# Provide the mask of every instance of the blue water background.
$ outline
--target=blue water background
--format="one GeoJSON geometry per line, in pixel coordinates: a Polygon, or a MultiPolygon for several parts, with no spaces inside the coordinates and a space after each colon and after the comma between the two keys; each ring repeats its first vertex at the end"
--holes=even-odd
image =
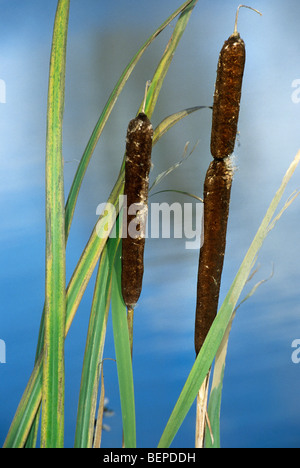
{"type": "MultiPolygon", "coordinates": [[[[49,59],[56,0],[36,1],[0,0],[0,78],[6,82],[6,103],[0,103],[0,253],[1,257],[0,286],[1,290],[0,337],[6,343],[6,364],[0,364],[0,441],[2,445],[32,369],[44,297],[45,241],[44,226],[45,130],[49,59]]],[[[288,210],[268,237],[259,255],[260,268],[251,285],[270,276],[274,264],[274,277],[256,292],[239,310],[231,332],[224,383],[221,422],[222,447],[300,447],[300,366],[292,363],[292,341],[300,337],[299,198],[288,210]]],[[[246,9],[240,13],[239,29],[248,49],[235,162],[237,168],[233,186],[226,255],[221,295],[222,301],[273,197],[289,165],[300,147],[299,127],[300,105],[292,102],[293,80],[300,79],[299,0],[260,0],[251,4],[265,13],[262,18],[246,9]]],[[[146,244],[144,287],[135,316],[134,363],[138,447],[155,447],[194,361],[193,338],[198,251],[185,249],[185,239],[149,239],[146,244]]],[[[120,1],[73,0],[71,4],[68,49],[64,130],[65,188],[67,194],[80,159],[92,130],[120,74],[132,57],[153,31],[182,3],[178,0],[120,1]]],[[[237,2],[199,0],[167,76],[152,120],[155,127],[166,116],[179,110],[197,105],[211,105],[219,52],[225,39],[232,33],[237,2]]],[[[67,249],[67,267],[68,281],[96,221],[96,206],[106,200],[117,177],[123,155],[127,124],[135,114],[143,97],[145,82],[151,78],[172,31],[174,23],[151,46],[130,78],[112,114],[94,154],[81,190],[67,249]]],[[[211,158],[209,149],[211,122],[210,112],[205,110],[191,116],[171,130],[154,149],[152,179],[180,159],[187,141],[193,146],[199,140],[197,148],[189,160],[162,183],[160,189],[178,189],[201,196],[205,173],[211,158]]],[[[93,286],[91,281],[76,315],[66,342],[66,447],[73,446],[81,371],[93,286]]],[[[115,415],[104,422],[112,428],[103,434],[103,447],[120,447],[122,432],[116,365],[109,359],[104,365],[106,392],[115,415]]],[[[193,447],[195,410],[193,406],[173,443],[173,447],[193,447]]],[[[155,202],[188,202],[187,198],[175,193],[156,195],[155,202]]],[[[104,357],[114,358],[111,322],[104,357]]],[[[300,185],[299,168],[288,187],[285,198],[300,185]]]]}

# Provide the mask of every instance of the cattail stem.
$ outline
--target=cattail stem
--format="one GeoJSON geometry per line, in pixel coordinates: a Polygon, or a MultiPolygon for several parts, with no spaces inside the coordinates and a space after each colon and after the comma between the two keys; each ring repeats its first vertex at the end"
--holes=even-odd
{"type": "Polygon", "coordinates": [[[131,359],[133,355],[133,330],[134,312],[134,308],[130,308],[130,306],[127,311],[127,322],[128,326],[129,338],[131,354],[131,359]]]}

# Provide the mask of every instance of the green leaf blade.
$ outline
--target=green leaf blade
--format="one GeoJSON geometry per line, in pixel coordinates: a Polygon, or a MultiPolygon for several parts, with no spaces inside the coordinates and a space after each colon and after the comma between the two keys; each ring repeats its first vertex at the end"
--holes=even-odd
{"type": "Polygon", "coordinates": [[[66,273],[65,260],[65,228],[63,159],[62,154],[62,127],[64,104],[66,53],[68,23],[70,2],[66,0],[59,0],[55,20],[50,65],[48,101],[46,160],[46,279],[45,302],[45,326],[44,345],[42,411],[41,440],[41,447],[50,448],[62,447],[64,438],[64,338],[66,307],[66,291],[65,277],[66,273]]]}
{"type": "Polygon", "coordinates": [[[118,376],[122,415],[125,448],[136,448],[136,432],[135,409],[134,390],[132,366],[131,351],[127,319],[127,312],[126,307],[123,301],[121,290],[121,241],[120,243],[115,262],[115,267],[113,273],[112,298],[112,315],[114,339],[118,376]]]}

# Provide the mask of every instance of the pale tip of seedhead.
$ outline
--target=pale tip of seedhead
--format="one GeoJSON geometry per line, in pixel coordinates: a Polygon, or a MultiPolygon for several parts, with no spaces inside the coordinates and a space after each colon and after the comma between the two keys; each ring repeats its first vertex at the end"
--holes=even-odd
{"type": "Polygon", "coordinates": [[[234,31],[233,35],[239,36],[237,25],[238,24],[239,10],[242,8],[246,8],[250,9],[255,12],[262,16],[262,13],[259,11],[258,10],[246,5],[239,5],[237,11],[236,15],[234,31]]]}

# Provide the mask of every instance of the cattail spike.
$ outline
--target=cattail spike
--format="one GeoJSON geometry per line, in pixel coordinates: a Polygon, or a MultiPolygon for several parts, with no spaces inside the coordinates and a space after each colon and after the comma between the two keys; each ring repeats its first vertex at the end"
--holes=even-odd
{"type": "Polygon", "coordinates": [[[127,216],[123,217],[122,260],[122,295],[127,308],[133,309],[138,301],[141,292],[144,267],[143,263],[145,239],[145,229],[148,205],[148,194],[149,176],[151,165],[151,154],[152,148],[153,128],[150,121],[145,113],[140,113],[135,119],[131,120],[128,127],[126,145],[125,178],[124,195],[127,196],[127,216]],[[136,211],[133,215],[131,210],[136,211]]]}
{"type": "Polygon", "coordinates": [[[200,251],[197,290],[197,299],[195,325],[195,347],[196,355],[198,354],[209,331],[217,312],[226,241],[227,224],[228,220],[231,188],[233,176],[233,171],[230,157],[223,160],[215,160],[211,162],[206,175],[204,187],[204,243],[200,251]]]}

